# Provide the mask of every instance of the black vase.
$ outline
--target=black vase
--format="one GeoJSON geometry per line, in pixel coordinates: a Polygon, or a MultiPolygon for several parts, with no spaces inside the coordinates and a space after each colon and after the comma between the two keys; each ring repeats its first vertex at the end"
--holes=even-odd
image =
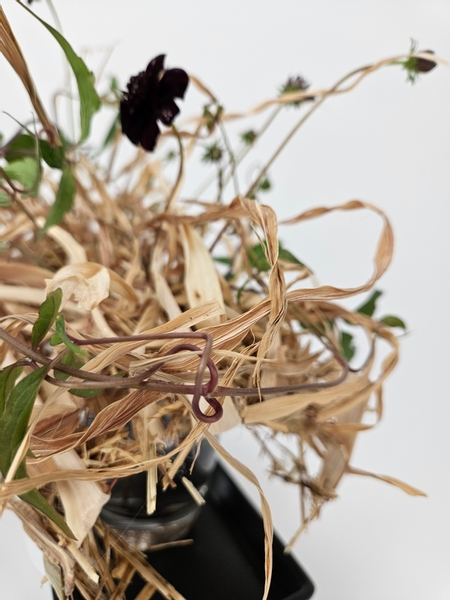
{"type": "MultiPolygon", "coordinates": [[[[181,506],[170,512],[165,501],[160,500],[159,514],[152,519],[170,528],[170,517],[181,520],[181,512],[190,512],[193,543],[189,545],[164,547],[158,551],[147,553],[147,561],[188,600],[261,600],[264,586],[264,539],[262,518],[245,497],[223,468],[218,463],[210,476],[207,468],[203,474],[205,483],[209,488],[204,508],[199,512],[185,496],[185,503],[177,493],[181,506]]],[[[315,588],[308,576],[291,554],[285,554],[283,544],[275,534],[273,544],[273,577],[268,600],[309,600],[313,594],[315,588]]],[[[145,494],[140,493],[140,505],[137,499],[139,495],[129,492],[128,503],[134,498],[135,503],[129,514],[139,505],[135,518],[116,512],[109,506],[105,509],[114,520],[117,514],[126,523],[133,527],[142,522],[142,529],[137,531],[145,531],[144,522],[151,520],[144,513],[145,494]]],[[[133,600],[138,597],[144,584],[140,576],[135,576],[127,589],[124,600],[133,600]]],[[[214,464],[214,458],[206,445],[200,450],[206,464],[214,464]]],[[[74,600],[84,600],[76,589],[73,594],[74,600]]],[[[160,594],[156,593],[153,600],[164,600],[160,594]]],[[[203,486],[195,474],[199,490],[203,486]]],[[[176,536],[182,537],[180,524],[176,536]]],[[[150,528],[150,538],[157,526],[150,528]]],[[[112,527],[118,529],[116,520],[112,527]]]]}
{"type": "Polygon", "coordinates": [[[144,551],[153,546],[181,539],[186,536],[200,513],[201,507],[194,499],[183,483],[183,478],[189,479],[201,495],[205,496],[208,490],[209,479],[216,464],[216,455],[208,442],[202,442],[198,452],[193,448],[174,478],[175,487],[169,487],[165,490],[158,484],[156,510],[150,515],[146,512],[147,498],[147,473],[145,472],[118,480],[112,489],[110,499],[101,511],[100,517],[134,549],[144,551]],[[191,474],[191,468],[195,459],[195,463],[191,474]]]}

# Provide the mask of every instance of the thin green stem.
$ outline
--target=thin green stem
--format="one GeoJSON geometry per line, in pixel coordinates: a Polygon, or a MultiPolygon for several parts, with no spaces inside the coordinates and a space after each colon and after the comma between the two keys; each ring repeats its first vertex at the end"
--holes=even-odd
{"type": "MultiPolygon", "coordinates": [[[[278,115],[284,107],[284,105],[278,105],[272,112],[271,114],[258,131],[255,138],[251,144],[246,144],[241,152],[238,157],[236,163],[236,167],[240,163],[251,150],[255,144],[262,136],[273,122],[278,115]]],[[[227,185],[230,177],[230,173],[225,180],[224,185],[227,185]]]]}
{"type": "MultiPolygon", "coordinates": [[[[219,119],[219,126],[225,146],[226,147],[230,162],[230,173],[229,178],[233,177],[234,189],[235,196],[239,196],[239,185],[236,168],[237,166],[237,162],[225,127],[222,121],[219,119]]],[[[222,189],[227,185],[224,179],[223,170],[220,177],[222,177],[221,181],[222,189]]]]}
{"type": "MultiPolygon", "coordinates": [[[[234,165],[228,165],[229,169],[227,173],[224,177],[223,186],[225,188],[233,175],[233,167],[235,172],[241,162],[252,148],[253,148],[255,143],[266,131],[273,122],[275,118],[280,112],[284,105],[278,105],[272,112],[272,113],[264,123],[256,134],[256,136],[252,143],[244,145],[238,155],[234,154],[235,158],[235,162],[234,165]]],[[[196,191],[194,195],[198,197],[211,185],[215,178],[215,175],[210,175],[196,191]]]]}

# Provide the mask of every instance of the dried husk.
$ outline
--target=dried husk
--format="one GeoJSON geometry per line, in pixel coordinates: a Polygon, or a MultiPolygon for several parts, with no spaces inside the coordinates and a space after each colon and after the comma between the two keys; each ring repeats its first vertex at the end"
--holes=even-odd
{"type": "MultiPolygon", "coordinates": [[[[387,216],[373,204],[354,199],[337,206],[314,207],[282,223],[291,226],[336,211],[371,211],[384,223],[373,257],[373,272],[358,287],[298,286],[311,272],[305,267],[279,259],[278,220],[274,209],[242,195],[223,203],[197,201],[181,203],[177,195],[183,173],[175,183],[165,181],[161,163],[140,151],[114,175],[118,184],[111,185],[111,174],[81,154],[73,166],[76,188],[75,206],[60,225],[50,228],[40,240],[33,226],[43,227],[48,207],[42,198],[26,199],[31,219],[15,203],[1,216],[1,239],[9,249],[19,242],[26,253],[4,252],[0,262],[0,319],[3,329],[17,340],[17,345],[0,342],[0,357],[3,366],[22,358],[19,344],[27,343],[46,291],[62,288],[67,332],[76,339],[110,338],[82,346],[89,356],[82,368],[87,375],[118,375],[134,377],[162,362],[146,389],[108,388],[95,399],[78,398],[67,389],[45,381],[38,397],[27,434],[17,454],[15,464],[31,449],[34,457],[27,459],[30,478],[3,482],[0,486],[0,505],[8,501],[46,555],[55,584],[61,571],[66,595],[76,586],[84,596],[120,598],[135,572],[147,582],[138,599],[143,600],[158,590],[164,597],[181,600],[182,596],[96,517],[107,498],[105,482],[143,471],[148,472],[148,513],[154,510],[158,467],[165,466],[167,487],[190,450],[205,437],[223,459],[255,485],[260,494],[265,536],[265,599],[268,595],[272,568],[271,542],[273,530],[269,507],[256,476],[221,446],[214,435],[241,423],[255,431],[267,427],[280,447],[285,434],[297,436],[299,451],[291,463],[265,447],[273,472],[301,487],[304,511],[300,532],[318,514],[324,502],[337,496],[336,487],[346,473],[372,476],[417,496],[424,493],[392,477],[372,474],[350,465],[356,436],[375,425],[382,416],[382,385],[398,360],[398,339],[377,319],[347,310],[335,302],[371,290],[389,266],[393,253],[393,232],[387,216]],[[227,390],[217,396],[225,411],[222,420],[212,424],[196,420],[191,412],[192,394],[151,388],[151,383],[194,384],[206,339],[190,339],[192,332],[208,333],[212,341],[211,358],[218,370],[219,385],[227,390]],[[14,496],[35,487],[64,505],[65,516],[78,541],[59,546],[52,526],[14,496]],[[340,354],[336,328],[344,321],[364,330],[371,349],[369,357],[357,372],[351,372],[340,354]],[[231,260],[234,280],[227,280],[217,266],[206,241],[208,233],[222,231],[221,242],[231,260]],[[168,434],[163,421],[169,414],[174,424],[191,423],[176,448],[161,456],[155,450],[168,434]],[[259,241],[270,269],[266,272],[254,273],[245,251],[259,241]],[[390,347],[376,376],[372,368],[381,340],[390,347]],[[320,467],[311,473],[306,458],[309,452],[316,455],[320,467]],[[195,344],[199,351],[187,350],[168,356],[179,344],[195,344]],[[97,548],[94,532],[102,536],[105,553],[97,548]],[[140,335],[162,336],[158,339],[120,339],[140,335]],[[296,278],[287,285],[285,274],[296,270],[296,278]],[[179,339],[163,338],[166,333],[179,333],[179,339]],[[241,282],[250,281],[248,289],[238,290],[241,282]],[[132,426],[137,442],[127,435],[132,426]],[[365,419],[369,411],[377,420],[365,419]]],[[[19,48],[1,9],[0,48],[22,78],[49,139],[52,135],[19,48]]],[[[245,114],[256,114],[273,105],[313,96],[320,98],[307,115],[328,96],[351,90],[370,73],[399,57],[368,67],[333,88],[290,95],[266,102],[245,114]]],[[[186,158],[191,153],[204,118],[197,119],[194,129],[179,132],[186,158]]],[[[65,384],[77,389],[85,384],[71,376],[65,384]]],[[[191,81],[212,100],[214,96],[195,78],[191,81]]],[[[223,121],[243,116],[225,112],[223,121]]],[[[53,360],[60,349],[46,349],[53,360]]],[[[44,172],[44,180],[52,186],[51,176],[44,172]]]]}

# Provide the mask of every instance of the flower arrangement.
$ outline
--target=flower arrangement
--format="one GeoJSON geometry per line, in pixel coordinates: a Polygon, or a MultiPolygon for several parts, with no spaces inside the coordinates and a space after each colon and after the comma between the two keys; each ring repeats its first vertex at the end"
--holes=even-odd
{"type": "MultiPolygon", "coordinates": [[[[335,211],[369,210],[380,217],[384,225],[374,256],[374,272],[368,281],[352,289],[314,285],[313,271],[279,242],[277,212],[259,200],[270,184],[268,171],[289,140],[327,98],[353,90],[365,77],[389,65],[401,65],[411,80],[435,67],[439,59],[430,52],[412,51],[350,72],[329,89],[312,89],[301,76],[289,78],[277,97],[254,108],[249,114],[270,112],[266,122],[259,130],[245,130],[236,149],[230,141],[225,125],[248,114],[228,114],[211,91],[201,82],[181,69],[165,69],[165,55],[159,55],[121,91],[114,80],[106,93],[98,96],[93,75],[61,34],[23,5],[60,44],[76,79],[80,105],[80,135],[73,140],[47,115],[5,14],[0,7],[0,49],[21,79],[33,105],[37,122],[20,126],[16,135],[2,144],[0,174],[1,234],[0,285],[0,472],[0,510],[10,508],[22,519],[26,531],[44,552],[47,573],[59,598],[69,597],[75,586],[86,599],[126,592],[119,574],[139,572],[146,582],[146,599],[157,590],[169,599],[182,596],[98,517],[118,479],[147,472],[147,513],[152,515],[159,497],[170,486],[189,453],[205,439],[223,459],[254,483],[260,491],[265,528],[267,597],[270,584],[272,527],[269,507],[254,475],[223,448],[215,435],[237,425],[270,432],[270,440],[260,438],[273,472],[301,489],[301,524],[290,545],[335,494],[340,480],[347,472],[377,477],[417,496],[421,491],[392,477],[371,474],[350,465],[355,437],[375,424],[364,419],[369,412],[381,419],[383,382],[397,363],[398,341],[394,331],[406,327],[396,316],[376,317],[376,283],[390,265],[394,238],[388,218],[376,206],[355,199],[337,207],[315,207],[284,222],[293,225],[335,211]],[[302,115],[245,192],[238,192],[239,164],[287,104],[298,107],[302,115]],[[215,168],[218,193],[212,201],[181,199],[183,175],[196,146],[204,147],[203,160],[215,168]],[[92,118],[105,104],[117,111],[104,145],[96,152],[86,146],[92,118]],[[207,97],[199,115],[181,126],[173,124],[189,84],[207,97]],[[357,329],[367,337],[367,356],[361,366],[352,363],[357,329]],[[350,311],[335,301],[370,291],[357,310],[350,311]],[[130,142],[139,147],[128,163],[117,160],[119,146],[130,142]],[[373,370],[380,339],[391,346],[378,373],[373,370]],[[299,450],[295,457],[283,447],[284,436],[295,436],[299,450]],[[177,164],[175,178],[167,178],[165,166],[177,164]],[[309,454],[315,455],[318,469],[309,467],[309,454]],[[226,191],[234,185],[234,193],[228,201],[226,191]]],[[[185,484],[197,503],[205,501],[188,479],[185,484]]]]}

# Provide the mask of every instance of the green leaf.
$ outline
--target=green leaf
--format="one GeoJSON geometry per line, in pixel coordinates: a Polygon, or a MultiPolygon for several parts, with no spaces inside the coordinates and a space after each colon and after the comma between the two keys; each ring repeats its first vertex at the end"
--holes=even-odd
{"type": "MultiPolygon", "coordinates": [[[[60,364],[74,368],[81,369],[85,364],[82,358],[72,350],[69,350],[61,359],[58,364],[60,364]]],[[[58,370],[58,368],[56,365],[54,374],[56,379],[65,381],[69,376],[68,374],[58,370]]]]}
{"type": "MultiPolygon", "coordinates": [[[[10,163],[18,160],[25,156],[30,156],[34,158],[38,158],[36,155],[36,136],[29,134],[20,134],[13,138],[8,144],[6,148],[5,159],[10,163]]],[[[60,146],[53,148],[46,140],[38,139],[40,153],[43,159],[50,167],[55,168],[62,169],[65,162],[65,150],[64,146],[60,146]]]]}
{"type": "MultiPolygon", "coordinates": [[[[76,539],[72,531],[67,525],[62,517],[37,489],[32,489],[19,495],[20,498],[40,511],[52,521],[69,537],[73,539],[76,539]]],[[[16,474],[15,479],[23,479],[28,478],[28,475],[26,467],[26,461],[23,459],[18,468],[16,474]]]]}
{"type": "Polygon", "coordinates": [[[112,123],[108,132],[102,145],[103,150],[104,149],[111,144],[114,140],[117,134],[120,129],[120,121],[119,114],[117,114],[112,123]]]}
{"type": "MultiPolygon", "coordinates": [[[[6,401],[3,412],[0,418],[0,469],[4,477],[8,473],[17,451],[26,433],[29,420],[36,396],[47,371],[47,367],[42,367],[23,378],[15,387],[11,389],[19,373],[20,368],[12,366],[1,373],[1,389],[6,401]],[[9,370],[6,376],[4,373],[9,370]]],[[[74,538],[73,534],[61,516],[35,488],[20,495],[22,499],[36,508],[49,518],[69,537],[74,538]]],[[[14,477],[16,479],[28,478],[25,459],[19,465],[14,477]]]]}
{"type": "Polygon", "coordinates": [[[28,423],[37,393],[45,376],[47,371],[47,367],[41,367],[23,378],[12,390],[5,405],[3,413],[0,419],[0,469],[5,477],[10,467],[16,452],[26,433],[28,423]]]}
{"type": "Polygon", "coordinates": [[[262,244],[260,243],[247,250],[247,257],[252,267],[256,269],[259,272],[264,272],[269,271],[271,267],[266,257],[262,244]]]}
{"type": "Polygon", "coordinates": [[[300,261],[291,253],[280,245],[279,250],[279,259],[282,260],[296,264],[302,267],[306,266],[300,261]]]}
{"type": "Polygon", "coordinates": [[[89,399],[99,395],[104,392],[104,388],[89,388],[91,389],[83,388],[70,388],[69,392],[78,397],[89,399]]]}
{"type": "Polygon", "coordinates": [[[49,341],[50,345],[52,346],[56,346],[64,343],[63,342],[63,341],[58,333],[54,333],[51,337],[49,341]]]}
{"type": "Polygon", "coordinates": [[[398,317],[390,315],[388,315],[379,320],[384,324],[389,327],[398,327],[402,328],[406,331],[406,325],[403,320],[398,317]]]}
{"type": "Polygon", "coordinates": [[[5,150],[5,159],[10,163],[21,159],[25,156],[31,156],[36,159],[35,147],[36,147],[35,139],[31,135],[25,134],[18,134],[7,145],[5,150]]]}
{"type": "Polygon", "coordinates": [[[70,166],[65,166],[63,170],[55,200],[51,208],[43,229],[43,234],[51,227],[60,223],[65,215],[72,207],[76,189],[75,188],[75,182],[70,166]]]}
{"type": "Polygon", "coordinates": [[[6,403],[15,384],[17,378],[22,371],[22,367],[17,367],[14,363],[5,368],[0,372],[0,419],[3,414],[6,403]]]}
{"type": "Polygon", "coordinates": [[[70,340],[66,333],[64,317],[61,313],[56,320],[55,328],[56,326],[56,334],[53,334],[50,340],[50,344],[53,346],[63,343],[68,349],[77,354],[83,356],[87,357],[89,355],[85,352],[78,346],[70,340]]]}
{"type": "Polygon", "coordinates": [[[61,305],[62,297],[62,290],[59,288],[50,293],[42,304],[39,309],[37,321],[33,325],[31,337],[32,348],[34,349],[38,347],[49,331],[56,319],[61,305]]]}
{"type": "Polygon", "coordinates": [[[208,104],[204,106],[203,115],[204,120],[205,118],[205,124],[207,128],[210,133],[213,131],[215,126],[218,122],[222,115],[224,110],[223,106],[217,104],[213,106],[212,104],[208,104]]]}
{"type": "Polygon", "coordinates": [[[258,187],[258,190],[265,191],[267,191],[271,189],[271,184],[270,180],[266,177],[267,178],[263,178],[258,187]]]}
{"type": "Polygon", "coordinates": [[[80,144],[89,136],[91,119],[94,113],[100,109],[101,103],[94,86],[95,80],[93,73],[89,71],[84,62],[74,51],[71,46],[67,41],[57,30],[40,18],[28,8],[22,4],[22,6],[31,14],[42,23],[58,42],[64,52],[69,63],[73,71],[77,84],[80,102],[80,119],[81,131],[80,144]]]}
{"type": "Polygon", "coordinates": [[[43,159],[49,167],[63,170],[65,163],[65,149],[64,145],[58,146],[54,148],[45,140],[39,140],[39,146],[41,154],[43,159]]]}
{"type": "Polygon", "coordinates": [[[0,192],[0,207],[6,207],[10,206],[12,201],[10,196],[7,194],[3,192],[0,192]]]}
{"type": "Polygon", "coordinates": [[[110,90],[115,93],[120,94],[120,86],[118,80],[116,76],[111,76],[110,83],[110,90]]]}
{"type": "Polygon", "coordinates": [[[214,257],[214,259],[216,262],[230,266],[232,265],[232,258],[228,257],[214,257]]]}
{"type": "MultiPolygon", "coordinates": [[[[72,367],[73,368],[80,369],[84,366],[84,362],[79,355],[70,350],[61,358],[60,364],[72,367]]],[[[75,396],[86,398],[91,398],[101,394],[104,390],[104,388],[85,389],[86,388],[72,388],[68,390],[75,396]]],[[[60,380],[64,380],[68,379],[69,375],[61,371],[57,370],[57,366],[54,373],[56,379],[60,380]]]]}
{"type": "Polygon", "coordinates": [[[241,140],[245,145],[249,145],[253,144],[257,137],[257,133],[251,129],[240,134],[241,140]]]}
{"type": "Polygon", "coordinates": [[[15,160],[2,168],[11,180],[18,182],[31,195],[36,195],[40,177],[40,173],[39,162],[34,158],[28,156],[15,160]]]}
{"type": "Polygon", "coordinates": [[[66,523],[64,519],[37,489],[33,489],[20,495],[19,497],[37,509],[46,516],[60,528],[69,538],[76,539],[73,533],[66,523]]]}
{"type": "Polygon", "coordinates": [[[356,349],[353,343],[353,336],[347,332],[341,332],[340,337],[340,341],[341,345],[342,353],[344,357],[349,362],[353,357],[355,353],[356,349]]]}
{"type": "MultiPolygon", "coordinates": [[[[257,244],[248,250],[247,251],[247,256],[252,266],[260,272],[266,272],[271,268],[265,254],[263,244],[257,244]]],[[[303,267],[304,265],[291,253],[287,250],[279,243],[279,259],[296,264],[303,267]]],[[[263,241],[264,245],[266,245],[266,241],[263,241]]]]}
{"type": "Polygon", "coordinates": [[[376,308],[376,302],[378,298],[382,295],[382,291],[375,290],[367,301],[362,305],[356,309],[356,312],[369,316],[373,316],[376,308]]]}
{"type": "Polygon", "coordinates": [[[217,163],[221,161],[223,157],[223,150],[219,142],[216,141],[206,147],[203,155],[201,160],[206,163],[217,163]]]}

